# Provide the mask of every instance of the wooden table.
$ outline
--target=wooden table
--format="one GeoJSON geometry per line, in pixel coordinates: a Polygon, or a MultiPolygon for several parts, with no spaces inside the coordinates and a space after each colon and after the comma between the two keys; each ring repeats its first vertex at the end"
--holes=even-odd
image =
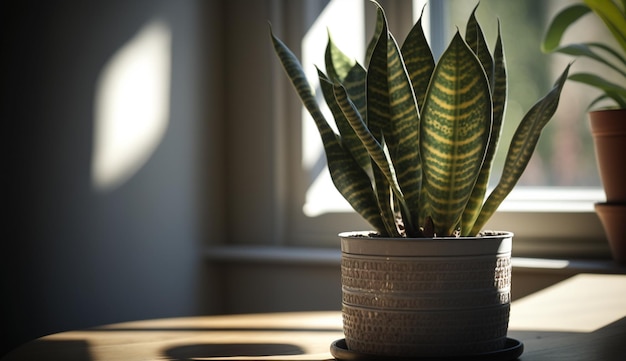
{"type": "MultiPolygon", "coordinates": [[[[23,360],[84,360],[88,361],[111,360],[216,360],[221,359],[236,360],[323,360],[330,359],[329,346],[333,341],[342,338],[340,311],[208,316],[149,320],[115,324],[89,329],[53,334],[28,343],[8,354],[2,361],[23,360]]],[[[509,336],[525,343],[525,351],[521,357],[522,361],[557,360],[596,360],[609,361],[626,359],[626,275],[603,275],[581,274],[515,302],[512,307],[509,336]]]]}

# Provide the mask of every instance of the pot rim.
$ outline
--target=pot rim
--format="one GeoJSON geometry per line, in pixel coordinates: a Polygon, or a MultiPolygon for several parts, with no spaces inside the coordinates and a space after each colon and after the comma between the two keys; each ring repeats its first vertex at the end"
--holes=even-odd
{"type": "Polygon", "coordinates": [[[600,109],[592,110],[587,113],[591,114],[603,113],[616,112],[626,112],[626,108],[603,108],[605,109],[600,109]]]}
{"type": "Polygon", "coordinates": [[[365,238],[379,240],[405,240],[409,241],[413,240],[420,241],[430,241],[453,240],[460,240],[483,239],[487,238],[491,239],[507,237],[513,237],[515,233],[508,231],[497,231],[487,230],[482,232],[477,236],[462,236],[456,237],[454,236],[438,237],[388,237],[378,236],[376,231],[347,231],[341,232],[337,235],[342,238],[365,238]]]}
{"type": "Polygon", "coordinates": [[[484,236],[466,237],[407,238],[377,237],[370,236],[374,232],[362,231],[340,232],[342,254],[347,254],[372,256],[423,257],[441,257],[511,255],[513,232],[499,231],[484,236]]]}
{"type": "Polygon", "coordinates": [[[614,202],[599,202],[594,204],[594,208],[596,212],[601,213],[607,213],[626,214],[626,203],[614,202]]]}
{"type": "Polygon", "coordinates": [[[594,138],[610,138],[626,136],[626,113],[626,109],[605,109],[588,112],[588,114],[591,133],[594,138]]]}

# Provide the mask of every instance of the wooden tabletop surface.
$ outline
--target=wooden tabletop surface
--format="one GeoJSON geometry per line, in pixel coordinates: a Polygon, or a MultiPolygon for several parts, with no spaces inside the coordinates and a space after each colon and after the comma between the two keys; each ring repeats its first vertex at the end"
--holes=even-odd
{"type": "MultiPolygon", "coordinates": [[[[135,321],[49,335],[26,344],[5,356],[1,361],[28,360],[98,361],[103,360],[265,360],[322,360],[333,359],[328,349],[332,342],[343,337],[340,311],[322,312],[275,313],[208,316],[135,321]]],[[[581,274],[514,302],[512,306],[509,336],[523,342],[526,349],[520,358],[524,361],[555,360],[598,360],[609,361],[626,359],[626,275],[581,274]]]]}

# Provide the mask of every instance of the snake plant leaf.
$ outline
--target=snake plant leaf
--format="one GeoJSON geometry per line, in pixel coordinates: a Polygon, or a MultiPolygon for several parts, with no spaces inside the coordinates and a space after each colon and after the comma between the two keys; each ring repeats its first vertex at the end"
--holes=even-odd
{"type": "Polygon", "coordinates": [[[404,212],[409,213],[397,180],[395,170],[387,152],[385,151],[384,138],[382,138],[382,144],[374,137],[365,124],[353,103],[349,99],[345,88],[340,84],[334,85],[336,99],[344,114],[361,140],[375,164],[374,169],[374,177],[378,199],[384,224],[387,226],[387,231],[391,234],[396,234],[395,221],[395,216],[390,210],[391,199],[389,189],[395,195],[404,212]],[[394,225],[391,229],[389,225],[394,225]]]}
{"type": "Polygon", "coordinates": [[[270,33],[275,52],[279,59],[292,84],[307,110],[311,115],[320,133],[324,145],[329,144],[335,144],[339,145],[339,140],[333,130],[328,124],[317,103],[311,87],[308,81],[300,63],[291,50],[279,39],[274,36],[270,28],[270,33]]]}
{"type": "Polygon", "coordinates": [[[375,40],[369,63],[367,68],[366,87],[366,98],[367,108],[366,115],[367,127],[376,140],[382,144],[383,133],[389,143],[394,144],[396,143],[391,132],[391,125],[389,113],[389,92],[387,74],[387,52],[388,30],[384,12],[378,4],[377,15],[377,20],[383,24],[379,32],[374,35],[375,40]]]}
{"type": "Polygon", "coordinates": [[[340,84],[334,83],[335,97],[345,116],[364,146],[367,150],[371,158],[378,167],[383,173],[395,193],[400,197],[402,196],[396,175],[392,163],[389,158],[382,143],[383,137],[380,143],[370,131],[361,117],[353,103],[349,100],[345,87],[340,84]]]}
{"type": "MultiPolygon", "coordinates": [[[[347,91],[348,97],[358,111],[363,119],[366,115],[366,71],[360,64],[355,63],[346,76],[344,80],[343,85],[347,91]]],[[[360,149],[356,145],[353,150],[357,153],[354,154],[358,162],[364,170],[370,174],[372,173],[372,163],[366,150],[358,139],[355,133],[356,140],[351,140],[359,143],[360,149]]]]}
{"type": "Polygon", "coordinates": [[[489,81],[490,87],[493,87],[494,62],[485,39],[484,34],[476,18],[476,12],[479,4],[477,4],[471,14],[466,26],[466,32],[465,39],[468,45],[480,61],[489,81]]]}
{"type": "Polygon", "coordinates": [[[586,4],[575,4],[564,9],[556,15],[545,33],[544,38],[541,44],[541,50],[545,53],[554,52],[560,45],[563,35],[569,26],[583,16],[592,11],[586,4]]]}
{"type": "Polygon", "coordinates": [[[378,204],[372,188],[370,179],[366,172],[360,167],[350,153],[342,147],[339,139],[326,120],[318,106],[300,63],[290,49],[272,33],[270,28],[270,33],[275,52],[301,100],[311,115],[321,136],[327,160],[328,168],[333,182],[336,188],[356,211],[379,232],[385,235],[386,229],[380,215],[378,204]]]}
{"type": "Polygon", "coordinates": [[[343,82],[349,72],[355,64],[355,61],[349,57],[338,48],[332,40],[330,32],[328,30],[328,40],[325,55],[325,62],[326,72],[331,80],[331,82],[338,81],[343,82]]]}
{"type": "Polygon", "coordinates": [[[585,4],[595,12],[600,17],[624,51],[626,52],[626,15],[623,8],[621,9],[614,1],[606,0],[584,0],[585,4]]]}
{"type": "Polygon", "coordinates": [[[430,206],[435,232],[438,236],[449,236],[454,234],[461,220],[461,216],[471,194],[482,165],[489,138],[492,120],[492,103],[488,80],[480,62],[457,31],[450,44],[441,57],[435,69],[426,97],[421,119],[421,152],[427,200],[430,206]]]}
{"type": "Polygon", "coordinates": [[[388,234],[392,237],[399,237],[400,234],[396,225],[394,210],[391,206],[392,196],[391,186],[389,181],[380,167],[374,165],[373,170],[374,181],[376,185],[376,194],[381,212],[381,217],[385,225],[388,234]]]}
{"type": "Polygon", "coordinates": [[[419,151],[419,111],[413,90],[413,86],[403,62],[400,50],[393,36],[389,34],[388,38],[387,69],[387,78],[389,93],[389,113],[394,143],[387,142],[388,148],[403,196],[410,213],[405,215],[405,227],[408,233],[415,234],[420,227],[417,227],[419,214],[422,173],[421,161],[419,151]]]}
{"type": "Polygon", "coordinates": [[[461,236],[469,236],[475,222],[478,217],[484,201],[490,177],[494,159],[496,154],[501,134],[506,102],[507,92],[507,76],[500,29],[499,23],[495,48],[493,58],[493,81],[492,86],[493,118],[491,134],[484,161],[476,183],[462,217],[461,232],[461,236]]]}
{"type": "MultiPolygon", "coordinates": [[[[371,60],[371,57],[378,42],[378,38],[380,34],[382,34],[385,30],[382,28],[386,27],[386,22],[384,16],[380,16],[377,12],[377,18],[375,26],[374,34],[370,40],[367,47],[365,59],[365,64],[369,64],[371,60]]],[[[378,11],[382,11],[382,7],[376,1],[372,0],[372,1],[377,7],[378,11]]]]}
{"type": "Polygon", "coordinates": [[[571,64],[569,64],[555,83],[552,89],[529,110],[523,118],[515,132],[508,151],[500,180],[483,205],[481,212],[472,229],[471,233],[476,234],[483,228],[487,221],[514,187],[527,165],[534,151],[543,128],[551,118],[557,108],[562,88],[567,78],[571,64]]]}
{"type": "MultiPolygon", "coordinates": [[[[325,100],[329,105],[334,103],[338,112],[332,109],[337,125],[342,137],[342,144],[348,148],[362,168],[371,173],[371,162],[368,154],[366,150],[350,125],[336,103],[332,83],[336,81],[343,84],[346,89],[348,96],[358,110],[362,117],[365,117],[366,107],[365,85],[366,83],[366,72],[361,65],[349,59],[333,42],[329,34],[328,43],[325,54],[326,67],[329,72],[328,76],[323,75],[326,82],[321,82],[325,100]]],[[[323,73],[319,72],[321,79],[323,73]]]]}
{"type": "Polygon", "coordinates": [[[367,151],[349,123],[340,107],[337,103],[334,93],[333,85],[329,78],[320,70],[318,69],[318,76],[323,96],[334,118],[340,134],[340,141],[343,148],[348,150],[362,169],[368,171],[372,165],[367,151]]]}
{"type": "Polygon", "coordinates": [[[366,71],[360,64],[356,63],[348,73],[343,82],[343,84],[347,91],[349,97],[363,118],[366,116],[366,71]]]}
{"type": "Polygon", "coordinates": [[[423,31],[421,15],[418,22],[413,26],[402,45],[401,51],[409,77],[410,77],[414,92],[419,108],[423,106],[426,91],[433,71],[435,67],[435,61],[423,31]]]}

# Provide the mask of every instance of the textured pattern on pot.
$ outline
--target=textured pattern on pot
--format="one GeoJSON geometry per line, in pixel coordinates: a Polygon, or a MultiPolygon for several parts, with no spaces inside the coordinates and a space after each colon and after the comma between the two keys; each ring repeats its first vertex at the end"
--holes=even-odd
{"type": "Polygon", "coordinates": [[[506,340],[510,307],[511,257],[512,234],[504,232],[483,237],[441,238],[417,239],[368,237],[364,234],[350,233],[341,233],[342,253],[342,303],[344,331],[348,347],[357,352],[389,356],[458,356],[497,351],[503,348],[506,340]]]}

